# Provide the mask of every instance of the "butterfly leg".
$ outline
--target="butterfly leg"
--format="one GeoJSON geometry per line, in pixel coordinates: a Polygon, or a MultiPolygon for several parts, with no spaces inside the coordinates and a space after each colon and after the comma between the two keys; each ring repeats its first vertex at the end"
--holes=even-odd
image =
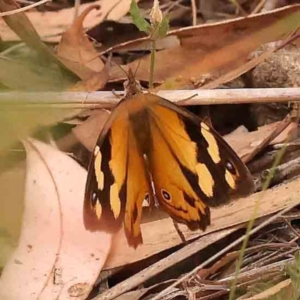
{"type": "Polygon", "coordinates": [[[175,229],[181,240],[184,245],[187,245],[187,241],[183,233],[180,229],[178,225],[178,221],[177,223],[173,218],[172,221],[173,219],[173,224],[175,229]]]}
{"type": "Polygon", "coordinates": [[[113,90],[112,89],[112,93],[116,98],[121,99],[124,97],[124,94],[119,94],[115,92],[117,91],[113,90]]]}

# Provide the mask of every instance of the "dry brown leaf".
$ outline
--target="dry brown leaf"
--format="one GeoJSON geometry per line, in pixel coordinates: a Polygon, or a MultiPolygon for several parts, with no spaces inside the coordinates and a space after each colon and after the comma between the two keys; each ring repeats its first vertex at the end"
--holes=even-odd
{"type": "MultiPolygon", "coordinates": [[[[15,34],[18,34],[21,39],[28,45],[34,49],[41,55],[50,62],[59,63],[57,59],[50,49],[45,44],[41,42],[36,30],[27,17],[25,13],[20,13],[16,14],[0,18],[0,23],[8,24],[5,26],[10,26],[11,30],[14,30],[15,34]]],[[[5,1],[0,1],[0,12],[4,12],[18,9],[19,7],[17,3],[12,0],[5,1]]],[[[0,31],[0,36],[2,40],[3,33],[4,32],[0,31]]]]}
{"type": "Polygon", "coordinates": [[[132,291],[121,295],[114,299],[117,300],[138,300],[142,299],[144,294],[147,293],[148,289],[139,289],[141,290],[132,291]]]}
{"type": "MultiPolygon", "coordinates": [[[[246,198],[239,199],[219,208],[211,209],[211,224],[205,232],[199,231],[190,231],[185,225],[180,225],[180,229],[187,240],[206,235],[207,239],[217,233],[218,230],[228,228],[232,226],[247,222],[251,219],[257,200],[260,199],[260,205],[257,217],[266,216],[272,214],[292,205],[298,205],[300,197],[300,180],[296,179],[263,192],[256,193],[246,198]]],[[[175,246],[182,242],[175,229],[171,218],[166,217],[162,219],[141,224],[141,228],[143,233],[143,244],[135,250],[127,245],[125,234],[123,230],[115,237],[111,252],[105,265],[105,269],[108,269],[128,264],[148,257],[164,250],[175,246]],[[165,229],[162,232],[161,228],[165,229]]],[[[151,214],[156,214],[154,209],[151,214]]]]}
{"type": "Polygon", "coordinates": [[[291,122],[279,135],[270,142],[270,145],[275,145],[277,144],[284,143],[287,141],[291,141],[297,138],[299,130],[298,129],[298,123],[294,122],[291,122]]]}
{"type": "MultiPolygon", "coordinates": [[[[209,80],[214,80],[234,70],[247,62],[249,54],[263,44],[285,38],[291,32],[300,26],[300,5],[294,5],[266,13],[213,24],[209,24],[175,30],[169,32],[166,38],[171,38],[176,39],[179,46],[157,52],[155,66],[155,78],[157,82],[167,81],[159,88],[176,88],[195,85],[195,83],[201,85],[205,83],[209,80]]],[[[149,80],[149,67],[150,55],[139,61],[128,64],[133,70],[138,62],[139,66],[137,73],[137,78],[143,80],[149,80]]],[[[137,44],[148,40],[144,38],[113,47],[114,50],[120,50],[124,48],[134,47],[137,44]]],[[[124,78],[123,75],[117,67],[113,67],[111,74],[112,79],[124,78]]]]}
{"type": "MultiPolygon", "coordinates": [[[[61,35],[73,22],[74,14],[74,7],[66,9],[64,9],[55,12],[49,11],[45,12],[31,11],[25,12],[32,24],[36,29],[43,41],[54,42],[59,42],[61,35]]],[[[104,18],[111,20],[118,20],[122,17],[129,11],[131,0],[102,0],[92,3],[100,6],[100,10],[92,12],[84,25],[84,29],[90,28],[102,22],[104,18]]],[[[3,41],[17,41],[21,39],[6,25],[0,17],[0,36],[3,41]]],[[[81,4],[79,8],[79,13],[80,13],[87,9],[90,5],[90,3],[86,4],[81,4]]]]}
{"type": "Polygon", "coordinates": [[[298,129],[298,125],[297,123],[293,123],[289,120],[286,119],[280,122],[279,122],[275,129],[269,135],[265,137],[263,141],[255,147],[253,148],[252,152],[251,152],[245,156],[242,157],[243,162],[246,163],[250,162],[253,158],[263,151],[265,148],[271,144],[274,144],[274,139],[278,138],[279,137],[276,142],[285,137],[286,139],[282,141],[283,143],[287,141],[291,141],[293,137],[297,136],[298,129]]]}
{"type": "Polygon", "coordinates": [[[105,65],[102,71],[92,74],[88,79],[77,82],[76,84],[69,88],[68,87],[68,91],[77,92],[83,91],[90,92],[100,90],[105,87],[105,86],[109,79],[109,70],[110,66],[109,65],[105,65]]]}
{"type": "Polygon", "coordinates": [[[168,286],[174,280],[171,280],[167,281],[163,281],[146,288],[140,288],[136,290],[124,293],[121,295],[113,299],[117,300],[136,300],[145,299],[151,297],[151,295],[155,295],[157,292],[162,290],[168,286]],[[146,295],[147,293],[147,297],[146,295]]]}
{"type": "Polygon", "coordinates": [[[95,9],[99,9],[99,5],[91,5],[80,15],[66,31],[62,36],[61,42],[58,46],[57,51],[57,55],[61,61],[63,61],[66,66],[76,74],[83,80],[86,80],[92,77],[94,74],[102,71],[104,67],[104,64],[100,58],[92,43],[85,34],[83,27],[83,22],[85,18],[91,11],[95,9]]]}
{"type": "MultiPolygon", "coordinates": [[[[224,138],[241,158],[245,158],[257,148],[271,133],[275,131],[278,126],[281,125],[281,122],[277,122],[269,124],[259,127],[257,131],[250,132],[246,132],[240,129],[233,132],[223,137],[224,138]]],[[[273,145],[279,143],[284,143],[288,137],[291,140],[297,136],[298,128],[296,123],[292,122],[274,139],[268,145],[273,145]]]]}
{"type": "Polygon", "coordinates": [[[71,70],[83,80],[71,87],[67,91],[83,91],[92,92],[103,88],[109,79],[109,71],[110,65],[109,61],[105,66],[100,58],[92,43],[85,34],[83,27],[83,22],[86,16],[94,9],[99,9],[98,5],[92,5],[87,8],[74,22],[70,28],[63,34],[60,44],[58,46],[57,55],[62,62],[71,70]]]}
{"type": "Polygon", "coordinates": [[[96,110],[83,124],[76,126],[73,130],[74,135],[75,135],[80,142],[91,152],[93,152],[95,145],[101,131],[109,116],[109,111],[103,109],[101,110],[96,110]]]}
{"type": "Polygon", "coordinates": [[[106,233],[92,233],[85,230],[82,217],[83,196],[86,177],[86,171],[68,156],[49,146],[36,141],[31,140],[26,142],[27,154],[27,167],[25,201],[25,211],[23,217],[22,229],[18,247],[3,270],[0,280],[0,300],[20,299],[24,300],[41,299],[85,299],[93,286],[110,250],[112,236],[106,233]]]}
{"type": "Polygon", "coordinates": [[[247,155],[262,142],[265,138],[267,136],[273,131],[274,131],[279,122],[275,122],[277,123],[273,123],[263,126],[259,127],[258,130],[251,132],[246,132],[242,130],[239,128],[236,130],[227,135],[223,136],[223,137],[230,145],[240,157],[246,156],[247,155]]]}

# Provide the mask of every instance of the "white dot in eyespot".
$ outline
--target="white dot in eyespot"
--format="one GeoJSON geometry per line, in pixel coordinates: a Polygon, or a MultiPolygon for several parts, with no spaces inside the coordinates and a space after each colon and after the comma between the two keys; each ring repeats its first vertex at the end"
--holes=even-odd
{"type": "Polygon", "coordinates": [[[233,167],[231,163],[229,161],[228,163],[227,161],[226,166],[228,169],[232,169],[233,167]]]}
{"type": "Polygon", "coordinates": [[[233,164],[231,162],[227,161],[226,164],[226,168],[230,173],[235,174],[236,172],[235,168],[233,164]]]}
{"type": "Polygon", "coordinates": [[[97,195],[95,192],[92,194],[92,200],[95,201],[96,201],[97,195]]]}
{"type": "Polygon", "coordinates": [[[168,201],[172,200],[171,199],[171,196],[169,192],[164,189],[161,189],[161,193],[164,199],[168,201]]]}

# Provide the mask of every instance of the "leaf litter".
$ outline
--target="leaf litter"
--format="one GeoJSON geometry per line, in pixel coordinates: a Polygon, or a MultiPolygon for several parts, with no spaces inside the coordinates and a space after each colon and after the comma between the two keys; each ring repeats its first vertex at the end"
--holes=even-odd
{"type": "Polygon", "coordinates": [[[35,298],[46,299],[85,299],[89,293],[110,250],[112,236],[103,232],[95,235],[85,230],[83,223],[79,221],[82,216],[82,206],[80,205],[84,191],[86,171],[65,154],[48,145],[29,139],[25,144],[27,155],[27,170],[25,186],[25,210],[23,214],[23,225],[18,246],[11,256],[2,273],[0,281],[0,291],[1,299],[31,299],[35,298]],[[16,281],[22,284],[16,286],[16,281]]]}
{"type": "MultiPolygon", "coordinates": [[[[145,206],[142,227],[145,243],[135,251],[127,246],[123,231],[113,238],[103,233],[96,235],[85,231],[81,220],[83,193],[86,173],[77,163],[87,166],[89,154],[109,112],[104,111],[86,111],[80,125],[64,121],[71,113],[62,111],[53,119],[47,120],[41,115],[26,111],[27,118],[19,120],[17,112],[4,115],[2,130],[14,123],[14,130],[9,131],[1,146],[3,150],[10,149],[13,142],[28,135],[37,135],[37,130],[43,126],[57,123],[59,127],[66,126],[67,130],[62,139],[49,139],[52,147],[33,140],[27,141],[27,173],[24,196],[25,208],[23,214],[19,243],[6,264],[0,280],[2,299],[15,295],[15,299],[31,299],[41,297],[45,299],[86,299],[90,291],[95,296],[99,287],[103,293],[95,299],[100,299],[117,292],[119,299],[146,299],[153,296],[170,284],[169,280],[190,271],[192,266],[198,265],[243,234],[245,224],[249,219],[259,193],[213,211],[212,225],[206,233],[190,232],[183,226],[179,226],[189,244],[184,247],[170,219],[160,210],[150,212],[145,206]],[[109,272],[117,267],[123,267],[100,280],[96,280],[100,271],[109,272]],[[64,149],[72,158],[54,149],[53,145],[64,149]],[[77,137],[71,145],[65,143],[71,135],[77,137]],[[156,267],[156,273],[146,267],[152,264],[156,267]],[[138,275],[144,270],[145,278],[138,275]],[[103,238],[107,241],[102,250],[103,238]],[[133,290],[142,283],[143,287],[133,290]]],[[[88,91],[120,89],[119,83],[124,76],[113,61],[121,61],[125,70],[138,64],[137,77],[145,82],[149,79],[149,56],[143,54],[148,38],[139,39],[119,44],[103,52],[97,51],[97,43],[86,36],[84,28],[94,26],[106,18],[118,21],[129,9],[130,1],[120,1],[116,3],[104,1],[97,12],[97,2],[79,5],[82,13],[73,23],[71,16],[73,8],[52,12],[31,11],[6,18],[7,23],[29,48],[37,53],[44,69],[31,60],[15,61],[18,52],[1,59],[5,70],[15,65],[15,71],[9,75],[1,74],[0,81],[7,90],[31,90],[88,91]],[[52,42],[58,42],[57,36],[63,36],[56,50],[44,46],[34,28],[55,33],[52,42]],[[30,20],[34,20],[33,16],[44,25],[32,27],[30,20]],[[106,65],[104,57],[112,53],[112,63],[106,65]],[[52,74],[47,71],[45,62],[50,62],[52,74]],[[19,79],[11,74],[27,74],[19,79]]],[[[277,56],[291,54],[287,49],[296,39],[299,26],[299,4],[260,14],[221,22],[171,30],[166,37],[158,40],[154,80],[159,88],[165,88],[249,87],[249,79],[245,78],[239,83],[232,80],[243,74],[251,77],[251,70],[262,62],[277,56]],[[261,46],[271,42],[280,42],[271,48],[258,52],[261,46]],[[281,44],[288,41],[290,45],[284,47],[284,54],[279,50],[281,44]]],[[[299,214],[296,208],[257,233],[250,241],[237,282],[237,286],[240,299],[262,299],[283,293],[297,296],[298,244],[298,232],[297,221],[299,214]]],[[[267,191],[260,205],[258,224],[267,216],[297,203],[299,196],[299,184],[297,180],[289,181],[299,174],[299,147],[297,119],[291,115],[289,128],[278,130],[281,125],[273,122],[260,128],[252,122],[236,124],[248,127],[225,138],[229,141],[240,156],[251,156],[248,165],[260,189],[281,146],[288,149],[278,167],[274,187],[267,191]]],[[[167,296],[171,299],[178,297],[201,299],[227,299],[237,256],[238,247],[185,281],[182,286],[174,288],[167,296]]],[[[213,126],[223,128],[227,122],[219,123],[217,108],[210,108],[213,126]]],[[[290,111],[297,111],[297,105],[289,107],[277,106],[276,111],[286,115],[290,111]]],[[[253,117],[254,105],[243,111],[242,119],[253,117]]],[[[297,65],[297,59],[288,67],[284,65],[286,72],[297,65]]],[[[298,78],[293,74],[292,85],[298,88],[298,78]]],[[[237,119],[237,112],[231,112],[226,119],[237,119]]],[[[257,9],[253,6],[242,6],[245,12],[257,9]]],[[[13,9],[14,5],[8,1],[10,8],[0,6],[1,11],[13,9]]],[[[206,118],[209,114],[201,112],[194,107],[197,113],[206,118]]],[[[259,116],[263,120],[268,119],[269,113],[259,116]]],[[[2,239],[4,246],[9,245],[9,240],[2,239]]],[[[254,107],[267,108],[262,103],[254,107]]],[[[300,46],[296,42],[293,50],[300,46]]],[[[1,36],[6,39],[4,30],[1,36]]]]}

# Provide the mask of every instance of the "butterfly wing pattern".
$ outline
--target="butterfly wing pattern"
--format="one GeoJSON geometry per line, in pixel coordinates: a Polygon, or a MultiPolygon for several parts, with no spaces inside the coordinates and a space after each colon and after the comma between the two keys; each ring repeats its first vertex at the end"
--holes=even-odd
{"type": "Polygon", "coordinates": [[[145,163],[136,138],[126,113],[127,107],[121,104],[111,115],[98,140],[90,163],[86,187],[84,207],[84,223],[86,228],[92,231],[101,230],[114,233],[120,230],[123,223],[129,244],[135,247],[142,242],[140,223],[142,211],[142,204],[144,200],[152,198],[149,176],[146,170],[145,163]],[[123,112],[119,114],[119,109],[123,112]]]}
{"type": "Polygon", "coordinates": [[[175,220],[186,225],[192,230],[200,228],[204,230],[210,223],[210,206],[217,206],[228,202],[230,198],[249,195],[253,190],[253,180],[247,168],[221,136],[194,114],[154,94],[138,92],[125,98],[115,109],[101,133],[95,148],[89,169],[85,195],[84,210],[84,224],[89,231],[102,230],[110,232],[117,232],[123,224],[129,244],[135,247],[142,242],[140,224],[143,199],[148,199],[152,204],[154,194],[163,209],[175,220]],[[152,192],[151,180],[155,186],[152,192]]]}
{"type": "Polygon", "coordinates": [[[180,223],[184,223],[192,230],[200,228],[205,229],[210,223],[210,217],[209,206],[217,206],[228,202],[230,198],[245,196],[253,191],[253,181],[249,171],[231,148],[214,130],[202,122],[200,118],[164,99],[160,99],[159,104],[149,106],[152,144],[157,146],[150,149],[149,158],[149,164],[155,188],[155,193],[161,205],[169,214],[173,218],[180,223]]]}

